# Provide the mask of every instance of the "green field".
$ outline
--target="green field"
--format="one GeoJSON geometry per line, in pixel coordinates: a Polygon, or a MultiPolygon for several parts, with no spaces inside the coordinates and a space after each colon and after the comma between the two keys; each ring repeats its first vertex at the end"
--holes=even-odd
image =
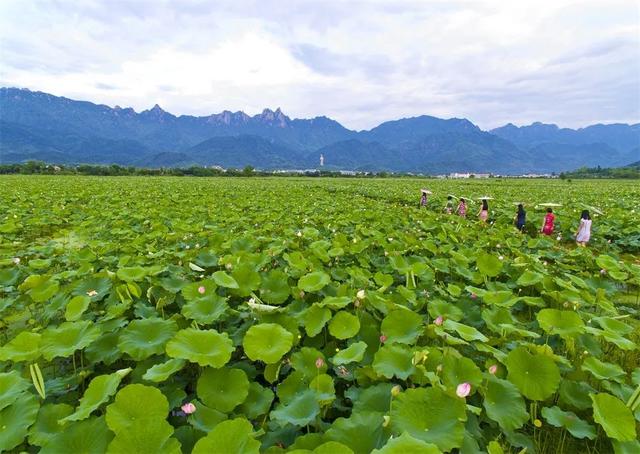
{"type": "Polygon", "coordinates": [[[0,184],[0,452],[221,453],[343,453],[532,452],[637,453],[640,412],[640,185],[630,181],[349,179],[2,176],[0,184]],[[583,208],[590,207],[593,220],[592,240],[587,248],[576,247],[573,237],[583,208]],[[447,194],[473,199],[467,220],[442,212],[447,194]],[[557,232],[549,237],[538,235],[545,202],[557,203],[557,232]],[[527,233],[518,233],[513,226],[516,201],[527,204],[527,233]],[[491,196],[489,224],[483,226],[476,218],[480,196],[491,196]],[[433,191],[426,210],[417,208],[422,187],[433,191]]]}

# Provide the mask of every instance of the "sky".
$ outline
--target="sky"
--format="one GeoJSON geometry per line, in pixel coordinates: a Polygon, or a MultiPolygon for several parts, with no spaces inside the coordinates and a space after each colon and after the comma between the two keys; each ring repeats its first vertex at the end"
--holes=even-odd
{"type": "Polygon", "coordinates": [[[207,115],[225,110],[241,110],[249,114],[279,107],[292,118],[330,117],[353,129],[369,129],[384,121],[426,114],[444,118],[465,117],[487,130],[510,122],[520,126],[538,121],[574,128],[596,123],[640,123],[640,2],[636,0],[573,1],[569,0],[314,1],[268,0],[249,1],[77,0],[0,0],[0,85],[25,88],[113,106],[132,107],[139,112],[157,104],[173,114],[207,115]]]}

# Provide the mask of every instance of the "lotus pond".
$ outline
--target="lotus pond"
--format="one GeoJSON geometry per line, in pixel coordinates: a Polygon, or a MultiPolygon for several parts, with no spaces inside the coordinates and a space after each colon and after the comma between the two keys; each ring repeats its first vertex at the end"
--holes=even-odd
{"type": "Polygon", "coordinates": [[[637,453],[640,412],[640,271],[639,184],[619,181],[501,180],[316,179],[252,178],[39,177],[5,176],[0,179],[0,451],[55,453],[380,453],[557,453],[637,453]],[[448,193],[471,199],[491,195],[489,224],[481,225],[477,220],[478,201],[469,206],[469,220],[442,213],[448,193]],[[576,247],[573,238],[582,208],[592,209],[593,235],[588,248],[576,247]],[[536,203],[557,202],[557,233],[550,237],[537,235],[544,212],[536,203]],[[524,235],[513,228],[514,202],[526,202],[528,224],[524,235]],[[417,209],[422,186],[432,190],[427,209],[417,209]]]}

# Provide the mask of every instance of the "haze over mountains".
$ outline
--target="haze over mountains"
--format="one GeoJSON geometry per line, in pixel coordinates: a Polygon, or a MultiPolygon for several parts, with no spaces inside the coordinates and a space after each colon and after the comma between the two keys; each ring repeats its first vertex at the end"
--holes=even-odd
{"type": "Polygon", "coordinates": [[[263,169],[319,168],[319,158],[323,154],[326,169],[381,170],[430,173],[465,172],[488,172],[510,174],[557,172],[582,167],[608,167],[625,165],[640,159],[640,124],[599,124],[575,130],[540,123],[519,127],[510,124],[486,132],[466,119],[442,119],[426,116],[389,121],[367,131],[354,131],[325,116],[311,119],[291,119],[280,110],[265,109],[261,114],[250,116],[242,112],[224,112],[207,116],[175,116],[156,105],[152,109],[137,113],[131,108],[110,107],[23,89],[0,88],[0,163],[9,163],[34,159],[63,164],[90,163],[131,165],[148,167],[202,165],[240,168],[249,165],[263,169]]]}

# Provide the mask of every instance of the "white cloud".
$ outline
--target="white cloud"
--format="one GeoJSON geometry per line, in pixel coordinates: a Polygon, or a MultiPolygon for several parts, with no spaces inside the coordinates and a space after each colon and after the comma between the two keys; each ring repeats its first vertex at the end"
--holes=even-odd
{"type": "Polygon", "coordinates": [[[115,0],[111,1],[32,1],[5,0],[0,3],[0,82],[92,101],[144,109],[158,103],[175,114],[204,114],[230,109],[255,113],[265,107],[280,107],[291,116],[304,117],[326,114],[353,128],[369,128],[384,120],[421,114],[466,117],[486,128],[506,123],[557,122],[564,126],[578,126],[599,121],[640,121],[640,13],[635,0],[589,1],[561,0],[478,1],[320,2],[237,1],[233,2],[115,0]]]}

